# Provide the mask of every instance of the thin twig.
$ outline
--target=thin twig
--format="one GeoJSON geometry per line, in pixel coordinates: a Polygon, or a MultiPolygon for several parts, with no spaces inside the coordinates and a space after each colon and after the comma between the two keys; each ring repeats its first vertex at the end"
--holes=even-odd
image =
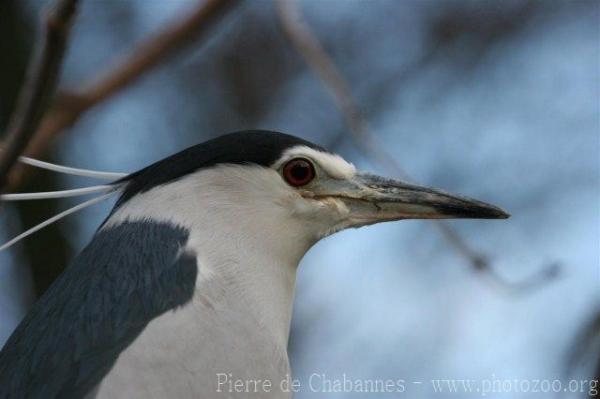
{"type": "Polygon", "coordinates": [[[4,145],[4,150],[0,156],[0,191],[5,187],[8,174],[34,134],[55,92],[71,25],[75,17],[78,0],[57,0],[55,6],[50,9],[44,21],[44,36],[41,48],[30,64],[25,83],[20,93],[16,108],[10,120],[4,145]]]}
{"type": "MultiPolygon", "coordinates": [[[[151,69],[167,59],[173,53],[198,36],[219,20],[238,0],[208,0],[200,1],[198,6],[182,18],[146,39],[136,47],[112,68],[94,78],[88,83],[81,84],[82,90],[59,93],[51,110],[45,115],[39,128],[26,150],[26,155],[37,158],[47,149],[50,143],[60,132],[74,124],[84,113],[94,106],[119,92],[137,80],[151,69]]],[[[19,165],[9,177],[9,186],[13,188],[18,186],[23,181],[26,168],[19,165]]]]}
{"type": "MultiPolygon", "coordinates": [[[[567,378],[571,377],[579,368],[584,367],[589,361],[593,373],[591,383],[595,381],[596,385],[600,379],[600,309],[598,307],[592,316],[577,333],[570,346],[566,361],[565,369],[564,373],[567,378]]],[[[597,389],[596,392],[590,394],[588,398],[600,398],[600,393],[597,389]]]]}
{"type": "MultiPolygon", "coordinates": [[[[366,120],[354,98],[350,87],[329,55],[323,47],[318,39],[303,20],[300,10],[294,0],[275,0],[276,8],[282,28],[293,45],[316,75],[320,78],[326,88],[330,93],[343,116],[356,145],[372,160],[393,173],[408,180],[412,180],[396,160],[379,141],[377,137],[370,129],[366,120]]],[[[517,283],[508,282],[495,273],[487,256],[473,249],[447,222],[437,220],[436,224],[443,236],[462,257],[467,261],[471,268],[479,272],[485,272],[491,281],[511,290],[523,292],[534,286],[553,278],[558,274],[558,266],[554,264],[549,266],[531,278],[517,283]]]]}
{"type": "Polygon", "coordinates": [[[288,37],[310,67],[320,78],[331,95],[345,120],[355,141],[368,157],[375,159],[383,167],[399,176],[408,177],[391,155],[384,151],[376,136],[371,134],[364,117],[353,96],[350,88],[333,61],[322,46],[319,41],[309,28],[307,24],[303,22],[300,12],[294,1],[276,0],[277,9],[281,24],[288,37]]]}

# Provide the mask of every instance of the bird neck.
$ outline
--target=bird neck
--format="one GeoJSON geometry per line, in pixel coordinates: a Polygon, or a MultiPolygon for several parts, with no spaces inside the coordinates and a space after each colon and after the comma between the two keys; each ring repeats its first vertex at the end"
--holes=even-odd
{"type": "Polygon", "coordinates": [[[198,254],[199,275],[196,285],[198,294],[203,292],[203,286],[217,285],[224,288],[225,303],[233,304],[230,308],[239,309],[254,319],[261,333],[269,334],[271,339],[284,351],[287,347],[292,313],[297,267],[302,257],[311,245],[307,244],[301,245],[290,234],[295,235],[290,231],[279,231],[276,226],[264,226],[266,231],[258,231],[233,213],[218,215],[211,211],[209,218],[217,217],[221,222],[218,229],[211,228],[208,232],[205,217],[191,225],[188,246],[198,254]]]}
{"type": "Polygon", "coordinates": [[[200,296],[206,286],[223,287],[221,303],[228,308],[223,310],[235,309],[244,314],[233,317],[252,317],[259,333],[264,334],[282,350],[286,350],[289,336],[294,296],[297,266],[300,259],[295,259],[288,256],[280,256],[259,243],[241,240],[237,240],[236,253],[228,251],[217,251],[207,254],[206,248],[210,245],[201,239],[196,239],[201,235],[192,230],[188,246],[204,256],[199,255],[199,274],[195,289],[200,296]]]}
{"type": "MultiPolygon", "coordinates": [[[[269,196],[272,190],[255,181],[256,172],[249,176],[240,176],[245,170],[232,169],[232,182],[227,182],[226,171],[221,170],[217,173],[211,170],[193,174],[168,185],[158,187],[130,199],[113,213],[103,228],[107,228],[124,221],[147,220],[171,223],[189,230],[189,239],[186,246],[197,254],[198,268],[195,296],[210,295],[209,301],[222,304],[223,312],[238,312],[244,315],[230,315],[235,318],[244,317],[252,319],[258,333],[269,335],[269,339],[285,351],[289,335],[297,267],[304,254],[316,240],[304,230],[303,224],[291,219],[289,210],[276,204],[269,196]]],[[[273,176],[265,176],[266,185],[273,176]]]]}

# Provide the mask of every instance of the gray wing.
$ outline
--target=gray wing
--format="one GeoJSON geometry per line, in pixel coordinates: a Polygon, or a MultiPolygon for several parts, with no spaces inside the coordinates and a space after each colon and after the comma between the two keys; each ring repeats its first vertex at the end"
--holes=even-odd
{"type": "Polygon", "coordinates": [[[197,271],[195,255],[182,252],[188,237],[188,231],[171,225],[151,222],[123,224],[100,232],[34,306],[9,339],[0,353],[0,398],[81,398],[98,384],[113,366],[119,355],[141,332],[150,320],[169,310],[184,305],[193,295],[197,271]]]}

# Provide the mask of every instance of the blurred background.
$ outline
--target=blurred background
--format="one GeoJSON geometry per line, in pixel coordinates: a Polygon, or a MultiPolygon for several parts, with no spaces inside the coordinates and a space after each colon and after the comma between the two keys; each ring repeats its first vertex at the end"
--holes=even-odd
{"type": "MultiPolygon", "coordinates": [[[[307,255],[300,266],[290,346],[292,369],[305,388],[295,398],[395,397],[399,394],[311,392],[306,385],[314,372],[332,379],[405,379],[406,391],[399,397],[480,397],[483,392],[436,392],[430,380],[447,379],[488,380],[539,379],[582,380],[598,377],[600,315],[600,3],[594,1],[500,1],[327,0],[299,1],[297,7],[306,27],[317,38],[347,84],[369,136],[361,142],[326,86],[281,26],[281,15],[271,1],[260,0],[233,5],[220,20],[131,84],[85,112],[73,126],[54,136],[40,156],[46,161],[106,171],[131,172],[186,147],[230,131],[258,128],[290,132],[336,151],[362,169],[398,177],[401,170],[419,182],[494,203],[513,214],[508,221],[452,221],[449,226],[487,263],[479,268],[430,221],[407,221],[342,232],[319,243],[307,255]],[[394,168],[386,167],[385,157],[393,158],[394,168]],[[374,152],[364,141],[378,143],[374,152]]],[[[59,87],[74,92],[104,73],[142,41],[199,7],[197,2],[181,0],[84,0],[72,32],[59,87]]],[[[112,205],[104,202],[61,221],[0,254],[0,345],[5,341],[28,308],[87,242],[112,205]]],[[[6,126],[32,50],[39,39],[39,22],[48,1],[1,0],[0,7],[0,131],[6,126]]],[[[48,217],[79,202],[73,199],[6,205],[0,217],[0,238],[4,241],[48,217]]],[[[72,188],[90,184],[88,180],[35,171],[19,182],[17,191],[42,191],[72,188]]],[[[520,392],[486,392],[489,398],[552,397],[543,393],[520,392]]],[[[551,394],[556,397],[583,398],[589,393],[584,383],[578,388],[551,394]]]]}

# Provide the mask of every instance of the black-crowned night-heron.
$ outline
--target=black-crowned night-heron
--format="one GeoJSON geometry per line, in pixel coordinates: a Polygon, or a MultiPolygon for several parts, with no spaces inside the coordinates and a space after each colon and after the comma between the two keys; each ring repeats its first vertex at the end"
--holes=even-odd
{"type": "Polygon", "coordinates": [[[491,205],[437,190],[357,172],[352,164],[312,143],[285,134],[262,131],[234,133],[194,146],[119,180],[105,190],[121,193],[113,210],[91,242],[32,308],[0,352],[0,398],[137,398],[290,397],[279,386],[289,373],[287,347],[297,267],[305,252],[320,239],[343,229],[402,219],[475,218],[506,218],[508,214],[491,205]],[[271,381],[271,388],[255,387],[237,392],[231,381],[271,381]]]}

